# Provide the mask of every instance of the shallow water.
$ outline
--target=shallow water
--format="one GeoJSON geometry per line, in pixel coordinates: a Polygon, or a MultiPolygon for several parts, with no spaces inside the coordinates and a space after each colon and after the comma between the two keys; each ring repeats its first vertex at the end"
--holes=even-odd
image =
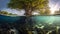
{"type": "MultiPolygon", "coordinates": [[[[28,22],[31,22],[32,20],[32,24],[34,22],[36,24],[43,23],[54,24],[52,23],[60,24],[60,16],[33,16],[29,19],[32,19],[28,22]]],[[[9,23],[13,23],[20,20],[20,21],[24,22],[25,17],[23,16],[12,17],[10,16],[4,16],[0,15],[0,24],[2,22],[6,22],[4,23],[8,22],[9,23]]]]}
{"type": "MultiPolygon", "coordinates": [[[[50,30],[52,31],[52,30],[55,31],[56,28],[57,28],[57,26],[56,25],[59,25],[58,27],[60,28],[60,16],[32,16],[32,17],[30,17],[29,24],[32,25],[34,27],[36,26],[39,29],[39,28],[46,31],[49,31],[50,30]],[[51,27],[52,26],[52,27],[51,27]]],[[[24,16],[11,17],[11,16],[2,16],[2,15],[0,15],[0,23],[16,23],[17,25],[14,28],[21,28],[19,27],[20,24],[24,24],[25,23],[25,19],[27,18],[24,16]],[[19,26],[17,27],[17,26],[19,26]],[[18,24],[17,23],[18,23],[18,24]]],[[[16,29],[17,31],[19,31],[16,29]]],[[[5,28],[6,28],[6,25],[5,28]]],[[[43,33],[42,31],[41,31],[43,33]]],[[[17,32],[16,33],[17,33],[17,32]]]]}
{"type": "Polygon", "coordinates": [[[55,24],[60,25],[60,16],[33,16],[35,17],[31,17],[34,23],[37,24],[43,24],[41,23],[46,24],[44,23],[51,24],[55,24]]]}
{"type": "Polygon", "coordinates": [[[9,22],[10,22],[10,23],[15,21],[19,19],[19,17],[14,17],[6,16],[0,15],[0,24],[2,22],[6,22],[4,23],[9,22]]]}

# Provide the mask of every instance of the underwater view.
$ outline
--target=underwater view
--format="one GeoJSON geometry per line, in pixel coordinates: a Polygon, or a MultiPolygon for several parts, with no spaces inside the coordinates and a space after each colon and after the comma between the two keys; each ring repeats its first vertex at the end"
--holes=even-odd
{"type": "Polygon", "coordinates": [[[60,34],[60,0],[0,0],[0,34],[60,34]]]}
{"type": "Polygon", "coordinates": [[[7,34],[6,32],[7,32],[11,30],[11,33],[15,34],[13,33],[17,34],[21,34],[19,33],[24,34],[30,33],[35,34],[56,34],[56,33],[60,34],[60,16],[59,15],[57,16],[31,16],[28,21],[30,22],[26,24],[25,25],[26,21],[25,22],[26,17],[24,16],[15,16],[17,17],[6,16],[0,15],[0,20],[1,18],[0,23],[0,28],[4,29],[2,30],[0,30],[1,32],[1,34],[4,32],[5,32],[4,34],[6,33],[7,34]],[[27,29],[25,28],[29,28],[29,30],[27,29]],[[29,32],[30,30],[32,32],[29,32]],[[26,32],[27,30],[28,32],[26,32]],[[28,25],[27,26],[27,24],[28,24],[28,25]],[[22,28],[22,29],[21,30],[21,28],[22,28]],[[3,31],[3,32],[2,33],[2,31],[3,31]],[[13,31],[13,32],[12,33],[12,31],[13,31]]]}

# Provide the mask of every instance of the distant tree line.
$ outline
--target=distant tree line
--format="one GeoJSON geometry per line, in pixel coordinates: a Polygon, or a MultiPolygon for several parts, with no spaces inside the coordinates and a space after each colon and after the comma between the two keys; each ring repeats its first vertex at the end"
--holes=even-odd
{"type": "Polygon", "coordinates": [[[0,11],[0,15],[18,15],[16,14],[10,13],[6,11],[0,11]]]}

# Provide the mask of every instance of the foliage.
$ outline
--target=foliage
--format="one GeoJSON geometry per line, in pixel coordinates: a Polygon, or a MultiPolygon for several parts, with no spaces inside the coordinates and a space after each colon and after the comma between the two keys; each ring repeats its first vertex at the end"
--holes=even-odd
{"type": "Polygon", "coordinates": [[[33,9],[38,8],[44,8],[44,5],[45,7],[48,2],[48,0],[11,0],[9,4],[8,3],[8,7],[13,8],[25,9],[30,7],[31,8],[35,8],[33,9]]]}
{"type": "Polygon", "coordinates": [[[44,9],[42,9],[40,10],[40,14],[43,15],[50,15],[50,10],[49,9],[51,8],[48,7],[44,9]]]}
{"type": "Polygon", "coordinates": [[[48,0],[10,0],[10,3],[8,3],[8,7],[10,8],[17,9],[24,9],[25,11],[25,15],[31,15],[33,10],[37,9],[41,9],[46,7],[48,4],[48,0]]]}
{"type": "Polygon", "coordinates": [[[0,11],[0,14],[5,15],[16,15],[18,14],[13,14],[6,11],[0,11]]]}
{"type": "Polygon", "coordinates": [[[50,14],[50,10],[48,9],[46,9],[45,12],[46,15],[49,15],[50,14]]]}
{"type": "Polygon", "coordinates": [[[0,11],[0,14],[8,14],[8,12],[4,11],[0,11]]]}

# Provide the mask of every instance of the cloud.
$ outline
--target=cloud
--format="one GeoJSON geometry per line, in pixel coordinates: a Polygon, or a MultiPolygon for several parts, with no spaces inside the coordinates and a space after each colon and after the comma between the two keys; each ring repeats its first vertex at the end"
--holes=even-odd
{"type": "Polygon", "coordinates": [[[60,0],[49,0],[49,4],[50,8],[53,7],[57,6],[56,7],[57,11],[60,7],[60,0]]]}
{"type": "Polygon", "coordinates": [[[23,9],[19,11],[15,9],[3,9],[1,10],[6,11],[10,13],[16,14],[20,16],[24,16],[25,11],[23,9]]]}

